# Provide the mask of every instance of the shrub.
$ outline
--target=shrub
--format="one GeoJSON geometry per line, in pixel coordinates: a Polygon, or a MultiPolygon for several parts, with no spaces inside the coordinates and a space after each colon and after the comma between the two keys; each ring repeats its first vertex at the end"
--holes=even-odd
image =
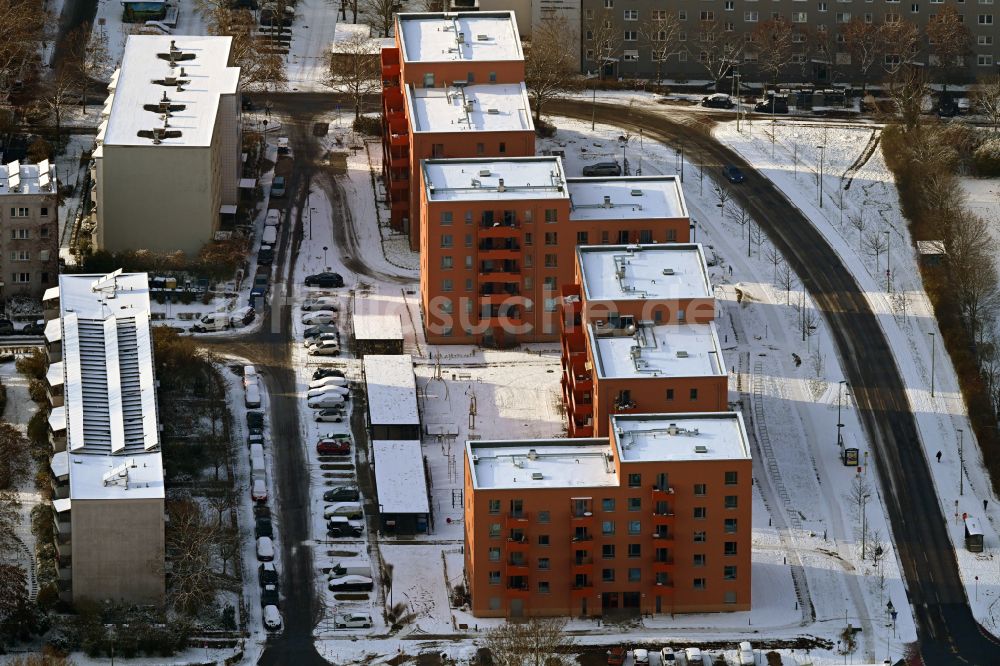
{"type": "Polygon", "coordinates": [[[36,379],[32,379],[29,384],[29,396],[31,400],[37,403],[48,403],[47,386],[42,380],[36,379]]]}
{"type": "Polygon", "coordinates": [[[48,367],[48,360],[45,353],[39,349],[33,349],[31,353],[24,356],[16,361],[16,366],[17,371],[30,378],[41,380],[45,378],[48,367]]]}
{"type": "Polygon", "coordinates": [[[48,434],[48,409],[42,408],[35,412],[29,420],[27,427],[27,432],[28,438],[32,445],[34,447],[43,449],[46,455],[49,453],[47,449],[49,445],[48,434]]]}
{"type": "Polygon", "coordinates": [[[4,414],[6,408],[7,400],[7,391],[6,387],[0,382],[0,417],[4,414]]]}
{"type": "Polygon", "coordinates": [[[992,138],[983,142],[973,153],[973,162],[977,175],[984,177],[993,177],[1000,176],[1000,138],[992,138]]]}
{"type": "Polygon", "coordinates": [[[356,133],[372,136],[382,136],[382,121],[381,116],[361,116],[353,121],[352,128],[356,133]]]}
{"type": "Polygon", "coordinates": [[[773,650],[766,653],[767,665],[770,666],[782,666],[782,659],[780,654],[776,651],[773,650]]]}
{"type": "Polygon", "coordinates": [[[536,132],[539,137],[546,138],[550,138],[554,136],[557,129],[555,125],[543,119],[540,119],[535,122],[536,132]]]}

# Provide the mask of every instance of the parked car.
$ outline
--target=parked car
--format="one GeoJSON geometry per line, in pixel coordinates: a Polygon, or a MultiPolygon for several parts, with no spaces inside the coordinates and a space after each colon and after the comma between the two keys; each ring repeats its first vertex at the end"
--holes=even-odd
{"type": "Polygon", "coordinates": [[[266,299],[269,289],[269,287],[265,285],[256,285],[251,289],[248,301],[248,304],[256,309],[262,309],[266,304],[266,299]]]}
{"type": "MultiPolygon", "coordinates": [[[[302,334],[306,340],[320,336],[320,335],[334,333],[339,334],[338,328],[332,324],[320,324],[307,327],[302,334]]],[[[328,370],[322,368],[314,372],[314,380],[317,373],[324,372],[328,370]]]]}
{"type": "Polygon", "coordinates": [[[745,177],[741,170],[735,166],[731,165],[726,165],[722,171],[725,178],[730,182],[736,184],[741,183],[745,181],[745,177]]]}
{"type": "Polygon", "coordinates": [[[627,652],[626,648],[622,646],[617,646],[610,648],[607,652],[607,662],[608,666],[623,666],[627,652]]]}
{"type": "Polygon", "coordinates": [[[362,562],[348,560],[344,561],[334,561],[327,577],[332,578],[348,575],[352,575],[363,576],[371,578],[371,566],[362,562]]]}
{"type": "Polygon", "coordinates": [[[370,577],[354,575],[343,575],[345,576],[333,577],[328,580],[328,589],[336,591],[369,591],[373,589],[373,581],[370,577]]]}
{"type": "Polygon", "coordinates": [[[259,379],[255,366],[251,365],[247,365],[243,367],[243,384],[245,388],[251,385],[258,385],[259,379]]]}
{"type": "Polygon", "coordinates": [[[355,501],[359,501],[359,492],[357,488],[352,486],[337,486],[325,491],[323,497],[324,501],[328,502],[355,501]]]}
{"type": "Polygon", "coordinates": [[[337,297],[320,296],[322,297],[308,298],[302,302],[301,309],[304,311],[327,310],[335,312],[339,312],[338,301],[337,297]]]}
{"type": "Polygon", "coordinates": [[[685,656],[688,666],[703,666],[704,663],[702,653],[699,647],[689,647],[685,649],[685,656]]]}
{"type": "Polygon", "coordinates": [[[217,312],[205,315],[196,323],[190,329],[195,332],[209,332],[220,331],[228,329],[230,325],[230,317],[228,312],[217,312]]]}
{"type": "Polygon", "coordinates": [[[281,211],[278,209],[269,209],[266,214],[265,220],[264,222],[265,226],[269,226],[278,227],[280,224],[280,219],[281,211]]]}
{"type": "Polygon", "coordinates": [[[248,325],[254,321],[256,313],[253,307],[248,306],[244,306],[233,311],[230,315],[230,324],[233,326],[244,326],[248,325]]]}
{"type": "Polygon", "coordinates": [[[332,538],[355,537],[359,537],[363,534],[364,528],[362,521],[358,520],[352,520],[342,516],[335,516],[328,519],[327,524],[328,533],[332,538]]]}
{"type": "Polygon", "coordinates": [[[316,445],[317,453],[324,455],[349,455],[351,451],[350,441],[336,439],[320,439],[316,445]]]}
{"type": "Polygon", "coordinates": [[[754,654],[751,643],[747,641],[743,641],[739,643],[738,657],[740,666],[754,666],[755,662],[754,654]]]}
{"type": "Polygon", "coordinates": [[[308,407],[312,409],[326,409],[340,405],[342,405],[346,400],[347,396],[338,394],[324,394],[324,395],[309,399],[307,402],[308,407]]]}
{"type": "Polygon", "coordinates": [[[303,346],[308,349],[324,341],[333,341],[339,344],[340,340],[340,336],[339,332],[324,332],[310,338],[304,339],[303,346]]]}
{"type": "Polygon", "coordinates": [[[255,537],[273,537],[273,527],[270,518],[259,517],[255,519],[255,537]]]}
{"type": "Polygon", "coordinates": [[[315,286],[323,288],[339,288],[344,286],[344,282],[343,278],[340,274],[333,272],[325,272],[307,276],[305,279],[305,286],[315,286]]]}
{"type": "Polygon", "coordinates": [[[274,261],[274,248],[270,246],[263,246],[259,249],[257,257],[258,265],[263,266],[271,266],[274,261]]]}
{"type": "Polygon", "coordinates": [[[338,316],[337,312],[330,310],[317,310],[319,311],[308,312],[302,316],[302,322],[309,325],[316,324],[331,324],[336,323],[338,316]]]}
{"type": "Polygon", "coordinates": [[[263,479],[254,479],[251,488],[251,497],[254,502],[266,502],[268,498],[268,495],[265,482],[263,479]]]}
{"type": "Polygon", "coordinates": [[[260,586],[269,585],[277,585],[279,581],[279,577],[278,572],[273,562],[267,562],[265,563],[261,563],[258,568],[258,578],[260,586]]]}
{"type": "Polygon", "coordinates": [[[321,387],[308,389],[307,398],[312,398],[327,394],[347,395],[350,393],[350,389],[344,386],[334,385],[326,385],[321,387]]]}
{"type": "Polygon", "coordinates": [[[634,661],[633,663],[637,665],[644,664],[649,664],[649,654],[647,649],[639,648],[635,648],[632,652],[634,661]]]}
{"type": "Polygon", "coordinates": [[[351,613],[336,614],[334,618],[334,623],[336,628],[370,628],[374,625],[371,617],[368,613],[358,612],[349,612],[351,613]]]}
{"type": "Polygon", "coordinates": [[[338,369],[332,368],[319,368],[312,374],[312,380],[317,380],[326,377],[345,377],[344,372],[338,369]]]}
{"type": "Polygon", "coordinates": [[[256,427],[258,428],[262,428],[264,424],[264,416],[262,412],[256,411],[248,411],[246,414],[247,425],[252,428],[256,427]]]}
{"type": "Polygon", "coordinates": [[[613,162],[602,162],[591,165],[585,166],[582,171],[583,175],[588,177],[603,176],[621,176],[622,172],[621,166],[615,161],[613,162]]]}
{"type": "Polygon", "coordinates": [[[275,176],[272,181],[270,192],[270,196],[273,198],[283,198],[285,195],[286,182],[284,176],[275,176]]]}
{"type": "Polygon", "coordinates": [[[266,631],[279,631],[282,627],[282,621],[280,613],[276,605],[266,605],[263,610],[263,620],[266,631]]]}
{"type": "Polygon", "coordinates": [[[310,345],[308,349],[308,354],[316,356],[339,356],[341,351],[340,345],[337,340],[321,340],[316,344],[310,345]]]}
{"type": "Polygon", "coordinates": [[[278,607],[280,600],[277,585],[264,585],[262,587],[260,600],[262,606],[272,605],[278,607]]]}
{"type": "Polygon", "coordinates": [[[938,102],[937,113],[940,117],[953,117],[959,113],[958,105],[954,97],[949,94],[942,93],[939,98],[938,102]]]}
{"type": "Polygon", "coordinates": [[[358,519],[362,518],[364,514],[362,506],[359,502],[338,502],[324,508],[324,518],[329,519],[336,516],[341,516],[350,519],[358,519]]]}
{"type": "Polygon", "coordinates": [[[789,112],[787,99],[782,96],[770,96],[757,103],[754,107],[754,112],[761,113],[786,114],[789,112]]]}
{"type": "Polygon", "coordinates": [[[259,408],[261,405],[261,394],[259,385],[255,384],[251,384],[246,387],[245,394],[245,406],[250,409],[259,408]]]}
{"type": "Polygon", "coordinates": [[[255,518],[266,518],[270,519],[271,516],[270,509],[267,505],[256,504],[252,506],[253,512],[255,518]]]}
{"type": "Polygon", "coordinates": [[[310,381],[310,389],[315,389],[333,386],[338,387],[347,387],[348,381],[346,378],[337,376],[330,376],[310,381]]]}
{"type": "Polygon", "coordinates": [[[336,407],[320,409],[314,412],[314,420],[317,422],[338,423],[342,423],[346,417],[342,404],[339,409],[336,407]]]}
{"type": "Polygon", "coordinates": [[[702,99],[701,105],[707,108],[732,109],[735,105],[730,95],[722,93],[715,93],[715,94],[707,96],[702,99]]]}
{"type": "Polygon", "coordinates": [[[44,334],[45,325],[45,321],[37,321],[27,324],[20,332],[24,335],[40,335],[44,334]]]}
{"type": "Polygon", "coordinates": [[[274,548],[273,541],[268,537],[259,537],[256,542],[256,552],[258,560],[264,562],[271,562],[274,558],[274,548]]]}
{"type": "Polygon", "coordinates": [[[662,666],[677,666],[677,657],[672,647],[663,647],[660,652],[660,658],[662,666]]]}

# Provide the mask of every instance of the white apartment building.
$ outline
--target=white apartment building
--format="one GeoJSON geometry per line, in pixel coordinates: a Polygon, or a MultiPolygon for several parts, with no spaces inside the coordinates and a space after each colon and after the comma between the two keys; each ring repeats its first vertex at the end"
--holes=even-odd
{"type": "Polygon", "coordinates": [[[133,35],[128,38],[121,66],[112,77],[96,142],[94,175],[96,215],[95,246],[107,250],[146,249],[158,252],[183,251],[190,256],[196,255],[205,243],[213,239],[223,220],[235,216],[240,172],[240,121],[239,68],[234,66],[231,36],[167,36],[133,35]]]}

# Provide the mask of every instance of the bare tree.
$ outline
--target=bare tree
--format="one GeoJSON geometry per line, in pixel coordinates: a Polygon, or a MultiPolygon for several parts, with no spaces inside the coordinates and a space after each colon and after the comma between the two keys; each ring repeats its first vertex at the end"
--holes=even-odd
{"type": "Polygon", "coordinates": [[[361,0],[360,10],[365,16],[370,17],[374,25],[380,32],[380,36],[385,37],[391,37],[397,5],[397,0],[361,0]]]}
{"type": "Polygon", "coordinates": [[[768,244],[763,252],[768,261],[772,263],[773,273],[773,280],[776,284],[778,280],[778,267],[779,263],[783,263],[783,258],[780,251],[772,244],[768,244]]]}
{"type": "Polygon", "coordinates": [[[360,117],[363,103],[366,97],[378,91],[381,86],[379,64],[379,51],[376,43],[369,37],[360,34],[356,34],[340,43],[336,53],[331,53],[328,86],[350,97],[354,105],[356,119],[360,117]]]}
{"type": "Polygon", "coordinates": [[[66,36],[66,60],[64,65],[73,75],[80,97],[81,107],[86,111],[88,95],[95,81],[102,82],[110,75],[112,64],[109,51],[107,34],[104,29],[92,31],[90,23],[83,23],[66,36]]]}
{"type": "Polygon", "coordinates": [[[851,57],[852,65],[860,70],[862,77],[862,93],[866,92],[869,74],[871,69],[884,52],[884,48],[880,33],[879,26],[873,23],[867,23],[860,17],[855,17],[842,26],[841,31],[845,45],[851,57]]]}
{"type": "Polygon", "coordinates": [[[771,82],[776,85],[781,74],[793,60],[793,43],[792,38],[793,30],[791,22],[779,16],[758,24],[753,31],[753,41],[758,54],[758,67],[764,73],[770,76],[771,82]]]}
{"type": "Polygon", "coordinates": [[[565,633],[567,618],[541,618],[533,617],[525,622],[519,623],[508,622],[491,629],[486,633],[485,646],[490,650],[495,666],[545,666],[558,660],[557,656],[561,650],[572,643],[572,638],[565,633]]]}
{"type": "Polygon", "coordinates": [[[596,64],[598,69],[597,73],[600,80],[604,79],[606,68],[612,64],[619,61],[622,55],[623,35],[616,25],[613,10],[609,9],[599,11],[595,10],[593,17],[584,24],[584,36],[590,57],[586,58],[596,64]]]}
{"type": "Polygon", "coordinates": [[[17,428],[5,421],[0,421],[0,489],[7,490],[16,486],[26,479],[29,469],[28,446],[27,440],[17,428]]]}
{"type": "Polygon", "coordinates": [[[28,601],[27,575],[22,567],[11,563],[0,563],[0,625],[6,624],[28,601]]]}
{"type": "Polygon", "coordinates": [[[856,520],[860,523],[865,505],[870,498],[872,493],[872,489],[866,477],[861,474],[855,474],[850,486],[844,497],[847,500],[856,520]]]}
{"type": "Polygon", "coordinates": [[[734,203],[727,212],[728,217],[740,225],[741,231],[741,238],[744,238],[744,230],[750,219],[750,215],[746,208],[737,203],[734,203]]]}
{"type": "Polygon", "coordinates": [[[223,519],[226,513],[235,509],[238,505],[236,497],[232,489],[227,486],[221,490],[218,494],[212,495],[207,498],[207,503],[216,513],[216,525],[221,528],[224,524],[223,519]]]}
{"type": "Polygon", "coordinates": [[[945,4],[938,13],[929,19],[925,31],[931,51],[929,61],[945,91],[948,84],[954,82],[959,72],[964,69],[964,59],[971,54],[971,35],[954,6],[945,4]]]}
{"type": "Polygon", "coordinates": [[[166,546],[173,554],[172,560],[173,564],[169,594],[175,608],[184,613],[193,613],[213,600],[219,584],[219,579],[211,564],[220,531],[213,525],[206,522],[197,503],[190,497],[171,498],[167,503],[168,520],[166,535],[166,546]]]}
{"type": "Polygon", "coordinates": [[[727,210],[727,205],[731,199],[732,196],[730,191],[722,182],[718,182],[713,185],[713,191],[718,202],[716,206],[720,208],[720,216],[725,217],[727,210]]]}
{"type": "Polygon", "coordinates": [[[532,39],[525,55],[525,84],[534,107],[535,121],[540,123],[543,106],[549,101],[578,86],[579,78],[576,65],[577,35],[575,30],[563,16],[545,19],[533,28],[532,39]]]}
{"type": "Polygon", "coordinates": [[[728,31],[723,23],[715,19],[700,21],[698,35],[698,60],[706,70],[713,81],[717,91],[720,82],[729,72],[732,66],[741,61],[745,47],[745,42],[743,37],[734,31],[728,31]]]}
{"type": "Polygon", "coordinates": [[[986,321],[995,315],[1000,305],[1000,294],[997,273],[992,261],[997,251],[997,245],[990,234],[988,222],[980,216],[965,210],[960,210],[953,216],[944,240],[950,268],[949,275],[957,294],[960,309],[967,328],[977,341],[981,339],[986,321]]]}
{"type": "Polygon", "coordinates": [[[231,36],[233,40],[232,52],[234,61],[240,68],[240,89],[246,91],[276,91],[284,88],[287,80],[282,56],[271,47],[269,41],[259,33],[257,21],[253,13],[245,9],[232,9],[225,0],[197,0],[196,6],[205,19],[210,35],[231,36]]]}
{"type": "Polygon", "coordinates": [[[777,284],[785,291],[786,297],[786,305],[790,305],[790,292],[796,285],[795,275],[791,268],[787,262],[781,262],[777,275],[777,284]]]}
{"type": "Polygon", "coordinates": [[[224,577],[229,576],[229,562],[235,560],[240,552],[242,546],[239,533],[234,527],[229,527],[219,531],[216,540],[216,546],[218,557],[222,566],[220,575],[224,577]]]}
{"type": "Polygon", "coordinates": [[[900,117],[906,130],[912,130],[922,122],[921,111],[922,104],[930,89],[926,79],[926,73],[923,68],[906,66],[898,70],[889,79],[887,90],[900,117]]]}
{"type": "Polygon", "coordinates": [[[864,209],[860,208],[857,214],[849,214],[848,219],[852,226],[858,231],[859,245],[859,252],[862,251],[862,247],[864,232],[867,225],[867,221],[864,214],[864,209]]]}
{"type": "Polygon", "coordinates": [[[29,71],[35,64],[37,51],[43,38],[47,15],[40,0],[0,0],[0,78],[0,102],[6,102],[12,89],[18,80],[26,79],[29,71]]]}
{"type": "MultiPolygon", "coordinates": [[[[758,247],[758,256],[760,253],[761,246],[764,241],[765,235],[762,229],[758,223],[751,221],[749,228],[750,241],[758,247]]],[[[749,257],[749,250],[748,255],[749,257]]]]}
{"type": "Polygon", "coordinates": [[[639,36],[650,50],[650,57],[656,68],[656,80],[658,84],[661,80],[664,63],[686,49],[680,40],[682,32],[681,25],[676,11],[669,9],[656,9],[651,11],[651,17],[639,27],[639,36]]]}
{"type": "Polygon", "coordinates": [[[17,528],[22,519],[20,511],[21,505],[18,493],[12,490],[6,489],[0,491],[0,552],[11,552],[17,547],[17,528]]]}
{"type": "Polygon", "coordinates": [[[977,110],[985,116],[991,125],[994,133],[1000,131],[1000,75],[992,75],[980,79],[974,88],[973,97],[977,110]]]}
{"type": "Polygon", "coordinates": [[[45,106],[52,113],[55,123],[57,142],[60,143],[62,111],[73,102],[72,94],[76,84],[73,74],[68,67],[63,66],[56,69],[45,83],[41,100],[45,106]]]}
{"type": "Polygon", "coordinates": [[[869,255],[875,256],[876,262],[876,270],[878,270],[880,254],[887,249],[888,241],[884,233],[877,228],[868,231],[864,237],[864,243],[869,255]]]}
{"type": "Polygon", "coordinates": [[[916,57],[920,47],[920,32],[914,23],[903,20],[890,21],[879,25],[879,35],[882,41],[884,50],[883,68],[890,81],[896,78],[900,72],[909,69],[916,57]]]}

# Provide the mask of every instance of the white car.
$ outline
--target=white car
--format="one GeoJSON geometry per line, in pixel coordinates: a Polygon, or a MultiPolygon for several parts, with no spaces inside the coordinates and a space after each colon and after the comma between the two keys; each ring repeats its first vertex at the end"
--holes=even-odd
{"type": "Polygon", "coordinates": [[[263,610],[263,620],[265,628],[269,631],[279,631],[282,627],[282,621],[280,613],[275,605],[266,605],[263,610]]]}
{"type": "Polygon", "coordinates": [[[314,311],[327,310],[337,312],[339,309],[337,305],[338,299],[334,297],[324,296],[309,298],[302,302],[301,309],[304,311],[314,311]]]}
{"type": "Polygon", "coordinates": [[[245,406],[250,409],[255,409],[261,407],[261,394],[259,384],[255,383],[247,385],[245,389],[245,406]]]}
{"type": "Polygon", "coordinates": [[[371,617],[368,613],[354,612],[350,613],[340,613],[335,615],[334,619],[335,627],[339,629],[342,628],[370,628],[374,625],[371,617]]]}
{"type": "Polygon", "coordinates": [[[660,652],[660,657],[662,666],[677,666],[676,655],[672,647],[663,647],[660,652]]]}
{"type": "Polygon", "coordinates": [[[350,520],[355,520],[363,518],[364,514],[362,505],[358,502],[337,502],[324,508],[324,519],[328,520],[334,516],[338,516],[346,518],[350,520]]]}
{"type": "Polygon", "coordinates": [[[339,342],[335,340],[322,340],[308,347],[308,354],[315,356],[339,356],[341,352],[341,348],[339,342]]]}
{"type": "Polygon", "coordinates": [[[258,560],[262,562],[268,562],[273,561],[275,552],[273,542],[270,537],[261,537],[257,539],[256,550],[258,560]]]}
{"type": "Polygon", "coordinates": [[[688,666],[703,666],[704,663],[702,653],[699,647],[689,647],[685,649],[685,655],[688,666]]]}
{"type": "Polygon", "coordinates": [[[634,664],[649,664],[649,654],[647,649],[637,648],[632,651],[634,662],[634,664]]]}
{"type": "Polygon", "coordinates": [[[277,209],[269,209],[267,212],[264,223],[266,227],[270,226],[277,227],[280,225],[280,211],[277,209]]]}
{"type": "Polygon", "coordinates": [[[344,404],[346,396],[335,394],[326,394],[309,399],[307,402],[308,407],[312,409],[326,409],[344,404]]]}
{"type": "Polygon", "coordinates": [[[302,316],[302,323],[309,325],[318,324],[332,324],[337,322],[337,312],[330,310],[319,310],[312,312],[308,312],[302,316]]]}
{"type": "Polygon", "coordinates": [[[320,379],[311,381],[309,385],[310,389],[320,388],[328,386],[338,386],[345,387],[348,385],[348,381],[345,377],[333,376],[328,376],[320,379]]]}
{"type": "Polygon", "coordinates": [[[370,577],[358,575],[342,575],[344,576],[330,577],[328,581],[328,589],[340,591],[369,591],[373,589],[373,581],[370,577]]]}
{"type": "Polygon", "coordinates": [[[337,407],[321,409],[314,412],[314,420],[317,422],[342,423],[346,417],[346,416],[342,406],[338,409],[337,407]]]}
{"type": "Polygon", "coordinates": [[[254,365],[246,365],[244,368],[244,374],[243,383],[245,388],[251,385],[258,385],[259,378],[254,365]]]}
{"type": "Polygon", "coordinates": [[[307,394],[307,398],[311,398],[327,394],[347,395],[351,392],[347,387],[337,386],[327,386],[319,388],[310,389],[307,394]]]}
{"type": "Polygon", "coordinates": [[[751,643],[747,641],[743,641],[739,643],[739,649],[738,653],[740,666],[754,666],[755,660],[754,654],[751,643]]]}
{"type": "Polygon", "coordinates": [[[339,333],[332,332],[328,333],[323,333],[313,337],[304,340],[303,345],[307,350],[318,345],[322,342],[329,341],[337,342],[339,346],[340,338],[339,333]]]}
{"type": "Polygon", "coordinates": [[[267,501],[268,495],[265,482],[261,479],[254,479],[252,484],[251,495],[252,500],[259,503],[267,501]]]}

